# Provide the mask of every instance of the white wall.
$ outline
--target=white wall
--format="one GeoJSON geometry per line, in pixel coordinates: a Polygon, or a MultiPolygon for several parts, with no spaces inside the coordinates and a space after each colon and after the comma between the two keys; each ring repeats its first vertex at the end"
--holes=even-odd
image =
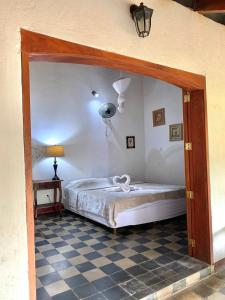
{"type": "MultiPolygon", "coordinates": [[[[116,113],[111,122],[112,130],[108,130],[108,137],[105,136],[105,125],[98,113],[99,106],[104,102],[111,102],[117,106],[117,95],[111,84],[122,75],[119,71],[91,66],[69,64],[47,63],[34,62],[30,64],[31,100],[32,140],[34,145],[65,144],[65,158],[58,158],[58,174],[64,181],[64,186],[69,181],[80,178],[95,177],[104,177],[128,173],[135,179],[144,179],[144,116],[142,90],[142,77],[130,74],[131,83],[125,95],[127,100],[124,114],[116,113]],[[136,136],[136,149],[126,149],[126,138],[129,134],[136,136]],[[91,93],[92,89],[99,92],[99,98],[94,98],[91,93]]],[[[46,157],[33,163],[33,179],[39,179],[51,178],[53,176],[52,159],[46,157]]],[[[40,192],[39,203],[43,202],[50,191],[40,192]]]]}
{"type": "MultiPolygon", "coordinates": [[[[206,76],[208,122],[209,134],[209,157],[210,167],[213,232],[219,234],[225,227],[224,213],[225,209],[225,142],[223,138],[225,123],[225,107],[224,103],[225,95],[225,57],[224,53],[225,45],[225,27],[210,20],[170,0],[146,0],[144,4],[154,9],[151,34],[148,38],[139,38],[135,32],[134,25],[129,13],[129,6],[134,1],[122,0],[95,0],[77,1],[71,0],[61,1],[49,0],[43,1],[29,0],[1,1],[0,18],[0,41],[1,45],[0,54],[0,78],[1,86],[0,91],[1,107],[0,130],[1,141],[0,154],[1,162],[0,183],[0,210],[1,214],[0,223],[1,232],[0,239],[0,244],[5,246],[0,249],[1,268],[0,299],[5,300],[13,300],[19,296],[24,300],[28,300],[28,266],[25,179],[22,106],[21,72],[20,37],[19,29],[27,27],[31,30],[66,40],[138,58],[163,65],[201,74],[206,76]]],[[[214,242],[214,259],[218,260],[224,257],[224,243],[214,242]]]]}
{"type": "Polygon", "coordinates": [[[146,77],[143,77],[143,84],[144,108],[145,119],[144,117],[145,127],[145,173],[146,179],[154,182],[183,185],[185,184],[184,169],[184,145],[183,141],[169,141],[169,125],[174,124],[183,123],[182,98],[182,93],[181,89],[166,83],[146,77]],[[153,128],[152,111],[165,107],[165,125],[154,127],[153,128]]]}
{"type": "MultiPolygon", "coordinates": [[[[44,179],[53,177],[53,170],[52,166],[53,158],[47,158],[44,152],[46,145],[61,144],[65,146],[65,158],[58,158],[58,174],[63,181],[63,187],[70,181],[81,178],[98,177],[106,177],[127,173],[134,179],[140,180],[144,179],[159,183],[184,184],[184,160],[183,141],[177,142],[169,142],[169,124],[182,123],[182,98],[181,89],[155,79],[138,75],[128,74],[131,78],[131,83],[126,93],[125,113],[121,115],[118,111],[112,120],[112,130],[108,130],[108,137],[105,136],[106,127],[98,113],[99,106],[104,102],[111,102],[117,106],[117,94],[112,87],[112,83],[124,74],[116,70],[82,65],[33,62],[30,65],[31,114],[33,153],[41,155],[37,160],[34,154],[33,164],[33,179],[44,179]],[[158,127],[152,127],[152,111],[161,107],[165,107],[166,117],[166,124],[158,127]],[[126,149],[126,135],[134,135],[136,139],[136,149],[126,149]],[[100,97],[94,98],[91,93],[92,89],[98,91],[100,97]]],[[[45,190],[38,192],[38,204],[50,202],[47,195],[53,200],[52,191],[45,190]]]]}

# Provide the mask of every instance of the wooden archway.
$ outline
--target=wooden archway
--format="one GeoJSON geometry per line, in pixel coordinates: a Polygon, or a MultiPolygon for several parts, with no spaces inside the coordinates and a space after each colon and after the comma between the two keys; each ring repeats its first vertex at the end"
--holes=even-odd
{"type": "Polygon", "coordinates": [[[189,255],[193,256],[208,263],[212,264],[212,239],[211,216],[209,172],[208,153],[207,128],[206,95],[205,77],[200,75],[168,67],[137,59],[77,44],[21,29],[22,78],[23,100],[24,134],[24,143],[26,190],[27,218],[28,240],[29,264],[30,299],[35,299],[35,263],[34,240],[33,200],[32,185],[31,133],[29,71],[29,61],[46,61],[70,63],[94,65],[113,68],[136,73],[162,80],[175,85],[183,89],[183,99],[185,155],[185,171],[187,194],[187,214],[189,249],[189,255]]]}

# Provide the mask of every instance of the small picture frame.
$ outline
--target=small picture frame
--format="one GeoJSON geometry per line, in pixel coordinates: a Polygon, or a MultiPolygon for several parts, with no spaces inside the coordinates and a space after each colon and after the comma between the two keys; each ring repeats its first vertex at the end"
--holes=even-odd
{"type": "Polygon", "coordinates": [[[134,149],[135,147],[135,136],[127,136],[126,139],[126,145],[127,149],[134,149]]]}
{"type": "Polygon", "coordinates": [[[153,116],[153,127],[164,125],[165,125],[165,108],[161,108],[161,109],[156,110],[152,112],[153,116]]]}
{"type": "Polygon", "coordinates": [[[173,124],[169,126],[169,140],[172,141],[179,141],[183,140],[183,124],[181,123],[179,124],[173,124]]]}

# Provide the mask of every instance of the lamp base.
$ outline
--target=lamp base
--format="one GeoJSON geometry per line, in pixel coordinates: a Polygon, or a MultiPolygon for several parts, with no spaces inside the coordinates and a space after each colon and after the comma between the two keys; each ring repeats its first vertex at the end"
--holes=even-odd
{"type": "Polygon", "coordinates": [[[57,167],[58,167],[56,158],[55,156],[54,161],[53,167],[55,175],[54,176],[52,179],[53,180],[60,180],[60,179],[57,175],[57,167]]]}
{"type": "Polygon", "coordinates": [[[54,180],[60,180],[60,178],[56,175],[51,179],[54,180]]]}

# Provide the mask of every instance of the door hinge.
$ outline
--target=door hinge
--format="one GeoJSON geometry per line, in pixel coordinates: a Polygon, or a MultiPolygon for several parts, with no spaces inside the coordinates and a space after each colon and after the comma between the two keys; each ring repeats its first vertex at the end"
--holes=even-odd
{"type": "Polygon", "coordinates": [[[188,93],[184,95],[184,103],[189,103],[191,100],[190,92],[186,92],[188,93]]]}
{"type": "Polygon", "coordinates": [[[189,239],[189,244],[192,248],[196,248],[195,247],[196,244],[194,239],[189,239]]]}
{"type": "Polygon", "coordinates": [[[192,149],[192,143],[190,142],[186,143],[185,144],[185,150],[187,151],[191,151],[192,149]]]}
{"type": "Polygon", "coordinates": [[[189,199],[194,199],[194,192],[190,190],[189,190],[187,191],[186,192],[186,197],[189,199]]]}

